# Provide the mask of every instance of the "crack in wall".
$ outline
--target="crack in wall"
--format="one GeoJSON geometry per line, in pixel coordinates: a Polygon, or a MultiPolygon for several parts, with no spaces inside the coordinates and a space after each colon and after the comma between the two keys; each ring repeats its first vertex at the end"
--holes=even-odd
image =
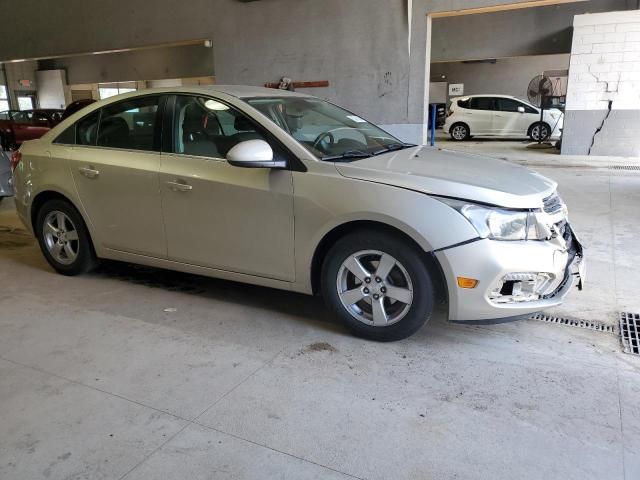
{"type": "Polygon", "coordinates": [[[592,65],[589,65],[587,73],[592,76],[595,80],[597,84],[605,84],[605,92],[610,93],[618,93],[621,77],[621,75],[618,71],[616,81],[602,80],[598,75],[591,70],[592,65]],[[610,86],[613,82],[613,88],[610,86]]]}
{"type": "Polygon", "coordinates": [[[613,100],[609,100],[608,103],[608,108],[607,112],[602,121],[600,126],[595,131],[592,137],[592,141],[588,151],[587,155],[591,155],[592,150],[594,146],[596,139],[596,137],[601,131],[604,127],[606,122],[608,119],[610,115],[612,110],[613,100]]]}

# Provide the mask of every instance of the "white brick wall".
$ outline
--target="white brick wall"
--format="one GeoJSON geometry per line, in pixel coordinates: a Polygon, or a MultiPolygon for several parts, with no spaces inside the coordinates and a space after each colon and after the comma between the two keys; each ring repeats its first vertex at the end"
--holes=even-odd
{"type": "Polygon", "coordinates": [[[611,100],[613,109],[640,109],[640,10],[579,15],[574,18],[574,33],[571,56],[567,98],[567,110],[596,110],[607,109],[611,100]]]}

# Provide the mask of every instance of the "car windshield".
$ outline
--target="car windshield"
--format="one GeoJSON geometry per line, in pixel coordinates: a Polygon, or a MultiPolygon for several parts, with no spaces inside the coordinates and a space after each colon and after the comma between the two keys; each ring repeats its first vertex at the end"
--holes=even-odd
{"type": "Polygon", "coordinates": [[[350,161],[412,146],[404,143],[379,128],[356,115],[323,100],[304,97],[276,97],[272,98],[252,98],[245,101],[272,120],[304,146],[313,154],[323,160],[332,161],[350,161]]]}

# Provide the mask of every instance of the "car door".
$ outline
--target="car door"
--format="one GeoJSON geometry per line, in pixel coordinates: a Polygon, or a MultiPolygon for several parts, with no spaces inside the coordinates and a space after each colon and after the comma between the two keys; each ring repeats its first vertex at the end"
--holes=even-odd
{"type": "Polygon", "coordinates": [[[76,123],[75,144],[71,153],[71,170],[80,199],[98,237],[93,239],[108,249],[161,258],[166,258],[166,246],[161,209],[159,182],[162,96],[143,96],[111,104],[93,112],[76,123]]]}
{"type": "Polygon", "coordinates": [[[470,125],[471,133],[475,135],[492,135],[494,132],[494,99],[491,97],[471,97],[469,104],[469,110],[465,113],[470,120],[470,125]]]}
{"type": "Polygon", "coordinates": [[[160,177],[163,216],[167,234],[168,258],[174,261],[234,272],[288,281],[294,281],[294,245],[293,188],[291,171],[263,168],[241,168],[230,165],[225,159],[226,153],[235,145],[245,140],[264,139],[271,144],[276,156],[284,154],[268,134],[237,109],[215,99],[186,95],[177,95],[171,101],[173,113],[170,128],[164,130],[166,136],[172,139],[168,147],[164,142],[160,177]]]}
{"type": "Polygon", "coordinates": [[[47,132],[51,129],[51,122],[49,117],[44,112],[34,111],[33,110],[30,123],[27,129],[27,138],[24,140],[36,139],[41,137],[47,132]]]}
{"type": "Polygon", "coordinates": [[[19,111],[12,114],[12,125],[14,137],[17,144],[21,144],[23,142],[34,138],[32,130],[35,127],[32,125],[33,111],[29,110],[27,111],[19,111]]]}
{"type": "Polygon", "coordinates": [[[513,99],[505,98],[496,98],[495,124],[495,131],[496,135],[514,136],[515,135],[522,134],[523,126],[523,120],[526,114],[524,112],[523,104],[513,99]]]}

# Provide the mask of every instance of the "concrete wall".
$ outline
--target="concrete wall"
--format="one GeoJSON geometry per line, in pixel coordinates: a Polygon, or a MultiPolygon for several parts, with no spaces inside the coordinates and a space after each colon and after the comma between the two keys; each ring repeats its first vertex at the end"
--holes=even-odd
{"type": "Polygon", "coordinates": [[[106,53],[98,55],[88,55],[69,57],[40,61],[39,68],[48,70],[59,69],[66,70],[69,84],[79,84],[130,81],[141,80],[172,79],[176,78],[210,76],[214,74],[213,48],[207,48],[202,45],[183,46],[156,48],[116,53],[106,53]]]}
{"type": "Polygon", "coordinates": [[[640,59],[640,9],[635,11],[617,12],[576,16],[574,23],[574,36],[569,79],[566,117],[562,153],[569,154],[640,156],[640,59]]]}
{"type": "Polygon", "coordinates": [[[527,88],[531,79],[535,76],[549,70],[566,70],[569,66],[569,54],[559,54],[557,55],[546,55],[497,59],[495,63],[467,63],[457,62],[437,63],[431,64],[431,82],[442,81],[442,74],[448,83],[462,83],[465,87],[464,91],[465,95],[490,93],[511,95],[527,99],[527,88]]]}
{"type": "Polygon", "coordinates": [[[631,9],[639,7],[637,0],[593,0],[589,1],[493,13],[433,19],[432,61],[479,60],[490,58],[567,53],[571,51],[573,16],[590,12],[600,12],[631,9]]]}

